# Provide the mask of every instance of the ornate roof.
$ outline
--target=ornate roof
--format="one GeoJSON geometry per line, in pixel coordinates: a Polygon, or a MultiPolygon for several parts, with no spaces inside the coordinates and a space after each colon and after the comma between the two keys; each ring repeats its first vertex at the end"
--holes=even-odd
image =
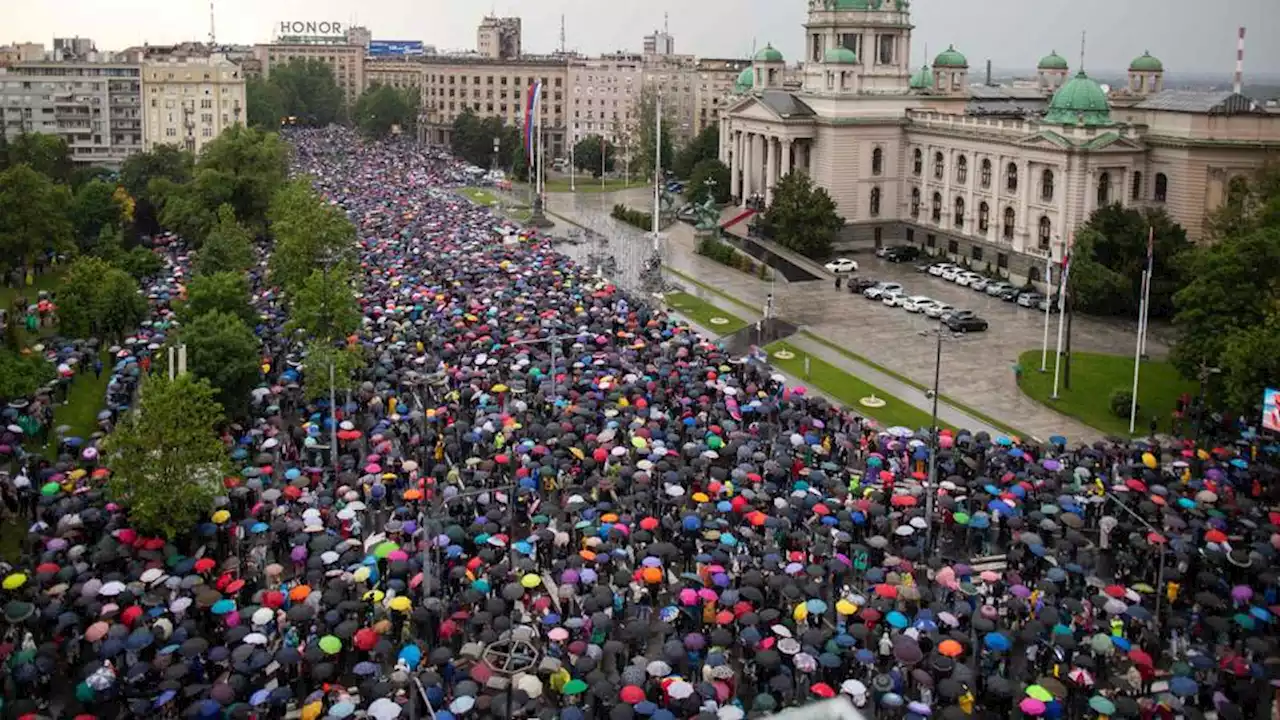
{"type": "Polygon", "coordinates": [[[961,53],[955,50],[954,46],[952,45],[936,57],[934,63],[934,67],[947,67],[968,68],[968,63],[966,57],[961,53]]]}
{"type": "Polygon", "coordinates": [[[1044,120],[1048,124],[1099,126],[1111,125],[1110,106],[1106,94],[1098,83],[1090,78],[1083,70],[1055,92],[1044,120]]]}
{"type": "Polygon", "coordinates": [[[1148,52],[1144,52],[1144,54],[1134,59],[1129,66],[1130,71],[1143,72],[1163,72],[1163,65],[1161,61],[1148,52]]]}
{"type": "Polygon", "coordinates": [[[1040,59],[1037,68],[1051,70],[1067,70],[1069,66],[1067,60],[1056,53],[1056,49],[1049,54],[1040,59]]]}
{"type": "Polygon", "coordinates": [[[784,58],[782,54],[769,43],[754,55],[754,62],[760,62],[779,63],[784,62],[784,58]]]}

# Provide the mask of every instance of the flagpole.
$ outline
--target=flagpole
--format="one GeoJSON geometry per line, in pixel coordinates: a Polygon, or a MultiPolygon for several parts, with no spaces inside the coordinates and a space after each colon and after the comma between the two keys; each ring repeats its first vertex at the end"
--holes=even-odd
{"type": "Polygon", "coordinates": [[[1046,292],[1047,298],[1043,333],[1041,373],[1046,372],[1047,368],[1047,355],[1049,343],[1050,321],[1050,317],[1052,306],[1054,302],[1052,276],[1052,248],[1050,248],[1046,258],[1045,278],[1046,284],[1046,292]]]}
{"type": "Polygon", "coordinates": [[[1059,382],[1062,358],[1065,319],[1067,315],[1065,301],[1070,270],[1070,248],[1064,255],[1064,266],[1061,277],[1058,296],[1060,311],[1057,338],[1052,399],[1058,399],[1059,382]]]}
{"type": "MultiPolygon", "coordinates": [[[[575,150],[575,144],[572,140],[569,147],[570,164],[570,178],[571,184],[570,188],[571,192],[576,192],[576,187],[575,181],[576,171],[574,156],[575,150]]],[[[573,134],[573,140],[576,141],[576,130],[573,134]]]]}
{"type": "Polygon", "coordinates": [[[1149,280],[1147,271],[1144,270],[1142,278],[1143,297],[1140,301],[1134,363],[1133,383],[1131,395],[1131,407],[1129,429],[1130,436],[1135,432],[1139,380],[1144,318],[1146,307],[1145,289],[1149,280]]]}
{"type": "Polygon", "coordinates": [[[1149,227],[1147,275],[1144,291],[1145,309],[1142,317],[1140,354],[1146,356],[1147,339],[1149,330],[1150,294],[1154,278],[1154,226],[1149,227]]]}
{"type": "Polygon", "coordinates": [[[654,207],[652,220],[653,248],[655,252],[659,251],[660,192],[662,171],[661,166],[661,96],[659,92],[655,98],[655,159],[654,182],[654,207]]]}

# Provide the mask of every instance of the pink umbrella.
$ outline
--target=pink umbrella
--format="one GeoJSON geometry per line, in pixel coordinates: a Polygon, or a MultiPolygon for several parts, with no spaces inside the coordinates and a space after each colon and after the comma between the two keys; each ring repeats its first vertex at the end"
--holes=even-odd
{"type": "Polygon", "coordinates": [[[696,605],[698,601],[697,593],[692,588],[684,588],[679,594],[679,600],[683,606],[691,606],[696,605]]]}
{"type": "Polygon", "coordinates": [[[1034,716],[1040,716],[1046,711],[1046,707],[1044,703],[1031,697],[1025,697],[1019,704],[1019,708],[1024,714],[1034,716]]]}
{"type": "Polygon", "coordinates": [[[700,599],[706,602],[715,602],[718,598],[716,592],[708,588],[703,588],[697,591],[697,594],[700,599]]]}
{"type": "Polygon", "coordinates": [[[364,467],[364,471],[369,474],[376,474],[381,473],[382,469],[379,464],[374,463],[370,463],[364,467]]]}

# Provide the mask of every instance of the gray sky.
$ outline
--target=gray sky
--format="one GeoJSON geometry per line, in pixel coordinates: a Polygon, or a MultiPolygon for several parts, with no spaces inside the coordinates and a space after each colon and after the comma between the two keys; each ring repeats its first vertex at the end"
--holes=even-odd
{"type": "MultiPolygon", "coordinates": [[[[630,4],[597,0],[380,0],[372,3],[349,0],[217,0],[217,36],[221,42],[266,42],[280,20],[332,20],[369,26],[375,39],[397,40],[420,39],[443,50],[473,47],[476,22],[489,11],[523,17],[525,51],[548,52],[558,45],[560,14],[564,14],[569,48],[588,53],[640,48],[642,35],[661,26],[667,10],[678,51],[707,56],[745,56],[756,43],[772,42],[790,61],[800,56],[807,0],[650,0],[630,4]]],[[[1088,32],[1086,68],[1109,70],[1126,68],[1128,61],[1148,48],[1172,72],[1233,72],[1237,26],[1247,25],[1246,74],[1280,74],[1280,44],[1266,41],[1280,36],[1280,1],[1268,0],[1075,0],[1066,4],[1041,0],[984,0],[966,3],[953,0],[914,0],[912,13],[915,65],[923,59],[925,44],[932,56],[953,42],[977,68],[989,57],[997,67],[1028,68],[1053,48],[1077,66],[1081,29],[1088,32]]],[[[163,43],[207,37],[209,24],[208,0],[12,0],[0,25],[0,42],[33,41],[48,43],[55,34],[89,36],[102,48],[116,49],[144,41],[163,43]]]]}

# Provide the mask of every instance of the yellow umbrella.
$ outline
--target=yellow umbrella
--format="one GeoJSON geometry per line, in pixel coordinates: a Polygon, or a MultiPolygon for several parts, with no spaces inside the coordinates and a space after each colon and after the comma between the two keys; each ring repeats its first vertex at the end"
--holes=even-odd
{"type": "Polygon", "coordinates": [[[390,601],[389,606],[391,610],[402,612],[406,612],[410,610],[411,606],[411,602],[407,596],[397,596],[390,601]]]}
{"type": "Polygon", "coordinates": [[[374,589],[369,591],[364,594],[363,599],[366,601],[374,603],[379,603],[384,599],[385,595],[383,591],[374,589]]]}
{"type": "Polygon", "coordinates": [[[1146,452],[1142,454],[1142,461],[1145,466],[1150,469],[1155,469],[1157,466],[1157,462],[1155,457],[1152,453],[1146,452]]]}
{"type": "Polygon", "coordinates": [[[87,473],[84,469],[78,468],[71,471],[68,475],[69,480],[77,481],[85,477],[87,473]]]}
{"type": "Polygon", "coordinates": [[[808,616],[809,612],[806,603],[801,603],[796,605],[793,611],[793,618],[797,621],[804,621],[808,616]]]}
{"type": "Polygon", "coordinates": [[[636,448],[641,449],[646,446],[646,439],[641,436],[633,436],[631,440],[632,445],[636,448]]]}
{"type": "Polygon", "coordinates": [[[693,501],[699,503],[704,503],[709,502],[709,498],[706,494],[701,492],[697,492],[692,495],[693,501]]]}
{"type": "Polygon", "coordinates": [[[361,566],[354,571],[352,577],[355,582],[364,582],[368,580],[371,574],[370,568],[366,566],[361,566]]]}
{"type": "Polygon", "coordinates": [[[521,586],[528,589],[534,588],[541,584],[542,581],[540,576],[536,574],[530,573],[523,576],[520,581],[521,586]]]}
{"type": "Polygon", "coordinates": [[[301,710],[301,720],[318,720],[323,713],[323,703],[319,701],[315,701],[304,706],[301,710]]]}
{"type": "Polygon", "coordinates": [[[585,455],[582,449],[575,447],[571,447],[570,450],[571,454],[579,460],[585,459],[585,455]]]}
{"type": "Polygon", "coordinates": [[[505,384],[499,383],[491,387],[491,392],[498,393],[506,392],[510,389],[505,384]]]}
{"type": "Polygon", "coordinates": [[[15,590],[25,585],[28,579],[27,575],[23,573],[14,573],[7,576],[0,585],[5,590],[15,590]]]}
{"type": "Polygon", "coordinates": [[[855,614],[859,608],[847,599],[842,599],[836,602],[836,610],[839,614],[847,616],[855,614]]]}
{"type": "Polygon", "coordinates": [[[213,513],[212,520],[215,524],[225,524],[230,518],[230,513],[224,509],[223,510],[219,510],[213,513]]]}

